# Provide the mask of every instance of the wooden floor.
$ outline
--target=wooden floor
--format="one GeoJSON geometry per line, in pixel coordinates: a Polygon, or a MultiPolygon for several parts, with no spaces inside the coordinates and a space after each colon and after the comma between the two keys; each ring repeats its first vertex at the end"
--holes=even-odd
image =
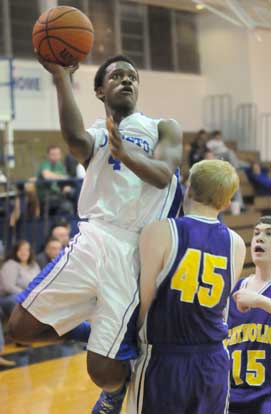
{"type": "MultiPolygon", "coordinates": [[[[30,365],[10,369],[0,372],[0,414],[90,414],[91,409],[99,395],[100,391],[90,380],[86,371],[86,352],[80,352],[78,354],[37,363],[33,363],[30,365]]],[[[5,348],[4,353],[8,353],[8,357],[12,360],[12,352],[18,352],[18,349],[10,346],[5,348]]],[[[23,352],[27,354],[27,350],[21,349],[19,352],[23,352]]],[[[126,413],[125,408],[121,414],[126,413]]],[[[42,347],[38,348],[42,351],[42,347]]]]}

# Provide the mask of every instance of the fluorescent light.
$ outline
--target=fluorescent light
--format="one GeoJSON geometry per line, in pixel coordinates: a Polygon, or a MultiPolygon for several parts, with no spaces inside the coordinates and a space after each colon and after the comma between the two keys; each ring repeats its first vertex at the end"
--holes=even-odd
{"type": "Polygon", "coordinates": [[[197,4],[196,7],[197,11],[198,9],[199,11],[204,9],[205,7],[205,5],[203,4],[197,4]]]}

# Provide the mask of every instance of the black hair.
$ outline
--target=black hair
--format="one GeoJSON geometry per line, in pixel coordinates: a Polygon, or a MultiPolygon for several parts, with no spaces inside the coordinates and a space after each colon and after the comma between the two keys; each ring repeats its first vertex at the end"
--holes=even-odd
{"type": "Polygon", "coordinates": [[[222,135],[221,131],[219,130],[214,130],[213,132],[212,130],[211,137],[214,137],[218,135],[222,135]]]}
{"type": "Polygon", "coordinates": [[[49,236],[48,236],[49,238],[52,234],[53,230],[57,227],[64,227],[69,230],[70,230],[71,226],[69,222],[64,218],[61,219],[56,222],[51,226],[49,236]]]}
{"type": "Polygon", "coordinates": [[[271,225],[271,216],[263,216],[257,221],[256,225],[257,227],[257,225],[262,223],[263,224],[267,224],[271,225]]]}
{"type": "Polygon", "coordinates": [[[138,73],[135,63],[127,56],[125,55],[117,55],[107,59],[98,69],[95,76],[94,81],[94,91],[95,91],[100,87],[103,85],[103,81],[106,73],[106,68],[110,65],[115,62],[123,61],[128,63],[133,66],[137,73],[138,73]]]}

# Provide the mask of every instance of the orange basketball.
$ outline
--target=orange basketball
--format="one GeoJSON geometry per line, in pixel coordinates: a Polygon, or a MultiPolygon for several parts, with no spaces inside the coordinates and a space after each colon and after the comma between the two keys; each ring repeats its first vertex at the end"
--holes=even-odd
{"type": "Polygon", "coordinates": [[[87,16],[82,12],[74,7],[64,6],[60,6],[50,9],[42,14],[36,22],[33,28],[32,36],[34,49],[41,57],[47,61],[59,64],[63,66],[68,66],[76,64],[85,59],[93,47],[94,35],[93,25],[87,16]]]}

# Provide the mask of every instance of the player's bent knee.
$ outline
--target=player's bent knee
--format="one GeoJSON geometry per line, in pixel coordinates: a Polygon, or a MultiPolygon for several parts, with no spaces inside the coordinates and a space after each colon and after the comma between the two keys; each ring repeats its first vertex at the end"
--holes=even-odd
{"type": "Polygon", "coordinates": [[[90,377],[95,384],[101,388],[116,388],[122,385],[125,381],[129,373],[129,363],[125,361],[114,360],[92,352],[88,352],[87,361],[87,365],[88,373],[90,377]]]}
{"type": "Polygon", "coordinates": [[[37,336],[39,331],[40,333],[42,324],[38,321],[25,309],[21,305],[17,305],[13,311],[9,320],[7,329],[8,331],[8,335],[16,342],[30,342],[34,340],[37,336]]]}

